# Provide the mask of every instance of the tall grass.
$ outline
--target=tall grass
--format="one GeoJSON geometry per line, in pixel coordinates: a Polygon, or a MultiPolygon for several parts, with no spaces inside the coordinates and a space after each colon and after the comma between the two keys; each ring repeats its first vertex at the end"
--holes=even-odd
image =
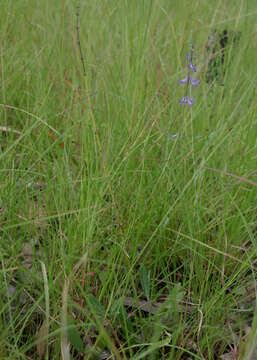
{"type": "Polygon", "coordinates": [[[0,312],[1,316],[0,359],[15,359],[217,359],[222,355],[230,353],[237,359],[254,359],[257,329],[256,290],[256,150],[256,5],[254,1],[235,0],[232,7],[225,2],[145,0],[110,0],[81,2],[79,10],[79,31],[81,50],[78,46],[76,24],[76,1],[4,1],[1,11],[0,82],[1,194],[0,274],[1,282],[0,312]],[[217,82],[208,83],[204,81],[208,65],[206,44],[213,29],[241,32],[240,42],[227,50],[223,87],[217,82]],[[196,105],[183,109],[179,103],[184,90],[177,81],[186,73],[185,55],[191,43],[195,46],[197,68],[201,82],[194,91],[196,105]],[[80,49],[85,61],[86,77],[83,73],[80,49]],[[178,134],[173,140],[168,134],[178,134]]]}

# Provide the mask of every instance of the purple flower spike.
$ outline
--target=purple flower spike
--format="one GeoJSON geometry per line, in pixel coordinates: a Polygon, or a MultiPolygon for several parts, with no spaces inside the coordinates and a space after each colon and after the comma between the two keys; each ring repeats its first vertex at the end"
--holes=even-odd
{"type": "Polygon", "coordinates": [[[193,86],[197,86],[200,82],[200,80],[194,79],[191,77],[190,78],[191,83],[193,86]]]}
{"type": "Polygon", "coordinates": [[[180,80],[178,81],[182,84],[187,82],[188,81],[188,77],[187,75],[185,79],[180,80]]]}
{"type": "Polygon", "coordinates": [[[188,72],[190,72],[192,70],[194,72],[198,71],[196,69],[196,67],[191,61],[188,65],[188,72]]]}
{"type": "Polygon", "coordinates": [[[189,104],[191,107],[194,103],[194,98],[191,98],[190,100],[189,96],[187,96],[183,97],[180,101],[179,100],[180,104],[185,104],[183,105],[189,104]]]}
{"type": "MultiPolygon", "coordinates": [[[[186,90],[185,94],[189,94],[189,89],[191,89],[193,85],[195,87],[201,82],[195,78],[193,78],[193,73],[196,73],[197,71],[196,67],[193,63],[193,59],[197,57],[193,54],[194,48],[195,47],[191,46],[190,51],[190,53],[186,53],[187,76],[183,79],[179,80],[180,84],[185,84],[186,82],[186,90]]],[[[195,102],[195,98],[191,98],[187,95],[180,99],[179,102],[181,104],[188,105],[192,106],[195,102]]]]}

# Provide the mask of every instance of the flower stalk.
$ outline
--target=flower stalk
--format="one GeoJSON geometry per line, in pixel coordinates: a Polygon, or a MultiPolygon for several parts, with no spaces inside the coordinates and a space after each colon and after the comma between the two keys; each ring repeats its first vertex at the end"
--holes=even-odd
{"type": "Polygon", "coordinates": [[[188,94],[188,89],[189,91],[190,86],[196,87],[200,82],[200,80],[196,80],[198,79],[192,77],[193,74],[197,72],[196,66],[193,63],[193,59],[197,57],[193,54],[194,49],[192,46],[190,54],[186,53],[187,71],[187,76],[183,79],[179,80],[180,84],[186,84],[186,90],[185,95],[179,102],[182,106],[182,104],[187,105],[187,104],[191,106],[196,102],[194,102],[194,98],[190,98],[188,94]]]}

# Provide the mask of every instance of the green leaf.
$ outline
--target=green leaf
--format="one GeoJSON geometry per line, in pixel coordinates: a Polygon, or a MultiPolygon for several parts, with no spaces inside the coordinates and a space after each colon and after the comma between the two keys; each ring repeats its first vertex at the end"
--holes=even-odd
{"type": "Polygon", "coordinates": [[[74,324],[73,327],[71,322],[70,325],[67,330],[67,335],[68,339],[74,348],[80,353],[82,353],[84,349],[84,345],[81,339],[80,334],[74,324]]]}
{"type": "Polygon", "coordinates": [[[140,267],[140,271],[139,272],[141,284],[144,294],[149,302],[150,298],[150,271],[147,271],[147,269],[143,263],[140,267]]]}
{"type": "Polygon", "coordinates": [[[88,296],[88,300],[90,304],[91,305],[93,310],[97,313],[103,315],[105,315],[106,311],[102,304],[99,301],[94,295],[90,294],[88,296]]]}

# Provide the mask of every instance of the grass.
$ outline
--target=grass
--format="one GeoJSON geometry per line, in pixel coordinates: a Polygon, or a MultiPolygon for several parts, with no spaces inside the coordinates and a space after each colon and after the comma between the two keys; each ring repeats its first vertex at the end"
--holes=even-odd
{"type": "Polygon", "coordinates": [[[1,169],[0,277],[1,281],[0,314],[0,359],[7,359],[209,359],[254,359],[256,355],[257,319],[256,296],[256,173],[256,22],[257,7],[254,1],[235,0],[232,7],[223,2],[144,0],[110,0],[81,2],[79,13],[79,34],[86,70],[84,77],[76,28],[76,1],[13,2],[5,0],[1,13],[0,77],[1,95],[0,107],[1,169]],[[208,64],[206,45],[212,29],[241,32],[239,44],[227,47],[223,87],[216,81],[205,83],[208,64]],[[201,82],[194,90],[195,105],[183,109],[178,102],[186,89],[177,82],[186,75],[185,55],[191,43],[195,45],[197,75],[201,82]],[[178,134],[173,140],[168,134],[178,134]]]}

